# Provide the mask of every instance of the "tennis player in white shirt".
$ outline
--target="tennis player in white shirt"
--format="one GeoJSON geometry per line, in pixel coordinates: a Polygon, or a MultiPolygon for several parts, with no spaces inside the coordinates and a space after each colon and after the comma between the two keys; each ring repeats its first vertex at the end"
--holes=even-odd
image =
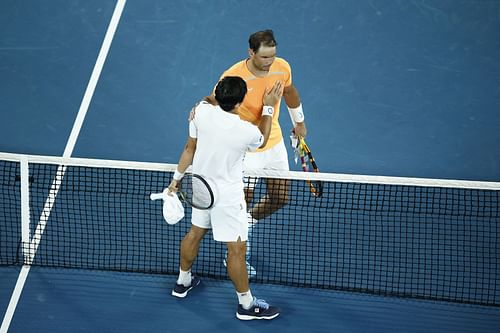
{"type": "Polygon", "coordinates": [[[253,296],[250,290],[245,257],[248,228],[243,179],[243,160],[246,152],[265,146],[270,133],[274,110],[273,106],[280,100],[283,92],[283,82],[278,82],[264,94],[263,101],[262,119],[257,127],[249,122],[240,119],[237,110],[246,95],[247,87],[243,79],[236,76],[226,76],[218,83],[215,90],[215,98],[218,105],[202,102],[196,106],[193,117],[189,124],[189,137],[180,158],[173,180],[169,186],[170,191],[175,192],[188,166],[192,164],[192,172],[200,175],[215,185],[217,195],[214,206],[208,210],[192,209],[192,227],[181,242],[180,259],[180,273],[171,295],[178,297],[185,297],[189,291],[200,283],[200,279],[190,272],[192,265],[198,253],[200,242],[208,230],[212,229],[214,240],[226,243],[228,251],[227,260],[227,272],[236,290],[239,302],[236,314],[237,318],[242,320],[263,319],[273,319],[279,315],[279,309],[253,296]]]}

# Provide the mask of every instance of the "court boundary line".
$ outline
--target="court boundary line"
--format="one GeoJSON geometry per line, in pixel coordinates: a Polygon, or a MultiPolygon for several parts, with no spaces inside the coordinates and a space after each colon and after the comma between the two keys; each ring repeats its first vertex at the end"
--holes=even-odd
{"type": "MultiPolygon", "coordinates": [[[[97,83],[99,79],[113,39],[125,6],[126,0],[117,0],[115,7],[103,41],[95,64],[83,98],[64,151],[63,158],[69,158],[72,154],[96,87],[97,83]]],[[[35,232],[29,246],[35,250],[27,262],[31,264],[34,258],[48,219],[65,174],[66,166],[60,166],[57,171],[48,197],[45,203],[44,208],[35,232]],[[39,237],[35,237],[37,233],[39,231],[39,237]]],[[[31,265],[23,265],[20,272],[0,328],[0,333],[7,333],[30,270],[31,265]]],[[[21,226],[22,232],[28,230],[29,226],[25,227],[26,219],[22,219],[21,226]]],[[[23,210],[29,209],[29,202],[23,205],[23,210]]]]}

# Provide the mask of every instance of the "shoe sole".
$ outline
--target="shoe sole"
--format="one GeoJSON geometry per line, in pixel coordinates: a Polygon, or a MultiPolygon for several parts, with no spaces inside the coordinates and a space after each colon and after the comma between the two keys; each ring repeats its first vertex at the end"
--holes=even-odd
{"type": "Polygon", "coordinates": [[[266,320],[270,320],[275,318],[280,315],[277,313],[271,316],[262,316],[258,317],[249,315],[242,315],[238,313],[236,313],[236,317],[241,320],[259,320],[263,319],[266,320]]]}
{"type": "Polygon", "coordinates": [[[196,284],[191,286],[183,293],[178,293],[173,290],[172,291],[171,295],[180,298],[185,298],[187,296],[188,292],[194,288],[199,285],[201,280],[198,280],[196,284]]]}

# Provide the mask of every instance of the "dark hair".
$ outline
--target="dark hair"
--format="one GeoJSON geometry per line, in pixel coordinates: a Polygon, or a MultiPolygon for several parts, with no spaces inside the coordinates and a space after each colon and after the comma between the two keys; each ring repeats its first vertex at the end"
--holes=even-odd
{"type": "Polygon", "coordinates": [[[247,87],[245,81],[241,77],[233,76],[227,76],[220,80],[215,89],[215,98],[221,108],[225,111],[230,111],[234,109],[235,105],[242,102],[247,92],[247,87]]]}
{"type": "Polygon", "coordinates": [[[260,47],[263,46],[272,47],[277,46],[277,43],[274,37],[274,34],[272,30],[268,29],[269,30],[260,31],[253,33],[249,38],[249,47],[256,53],[257,53],[260,47]]]}

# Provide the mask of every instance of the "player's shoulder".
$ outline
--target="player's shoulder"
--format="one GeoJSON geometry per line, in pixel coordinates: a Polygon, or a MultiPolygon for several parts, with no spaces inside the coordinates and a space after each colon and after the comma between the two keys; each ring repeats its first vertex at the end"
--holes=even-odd
{"type": "Polygon", "coordinates": [[[284,58],[276,57],[274,63],[276,66],[288,71],[292,70],[291,69],[291,67],[289,63],[284,58]]]}
{"type": "Polygon", "coordinates": [[[196,109],[208,109],[215,108],[216,106],[211,104],[208,102],[204,100],[201,101],[196,104],[196,109]]]}
{"type": "Polygon", "coordinates": [[[234,64],[225,71],[224,74],[227,75],[242,74],[246,67],[246,59],[244,59],[234,64]]]}
{"type": "Polygon", "coordinates": [[[204,115],[210,112],[217,107],[211,104],[206,101],[201,101],[196,105],[195,110],[195,114],[198,115],[204,115]]]}

